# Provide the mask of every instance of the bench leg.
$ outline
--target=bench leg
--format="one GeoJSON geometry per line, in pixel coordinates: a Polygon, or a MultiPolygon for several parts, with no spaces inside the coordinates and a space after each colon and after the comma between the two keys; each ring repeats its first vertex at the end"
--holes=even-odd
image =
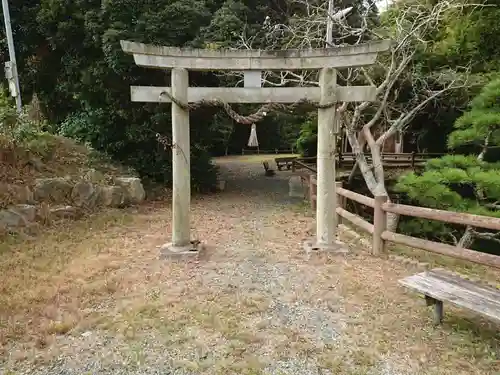
{"type": "Polygon", "coordinates": [[[433,317],[434,322],[437,326],[441,324],[443,319],[443,302],[435,299],[429,296],[425,296],[427,306],[434,306],[433,317]]]}

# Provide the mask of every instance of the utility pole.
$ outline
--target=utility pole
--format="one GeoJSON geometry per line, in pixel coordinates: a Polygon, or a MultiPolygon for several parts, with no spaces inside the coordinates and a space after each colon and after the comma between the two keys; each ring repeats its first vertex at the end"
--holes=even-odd
{"type": "Polygon", "coordinates": [[[2,0],[2,4],[4,19],[9,55],[10,61],[5,64],[5,71],[6,77],[9,82],[9,88],[12,96],[16,98],[16,103],[17,111],[20,112],[22,111],[22,105],[19,81],[16,60],[13,36],[12,33],[8,0],[2,0]]]}

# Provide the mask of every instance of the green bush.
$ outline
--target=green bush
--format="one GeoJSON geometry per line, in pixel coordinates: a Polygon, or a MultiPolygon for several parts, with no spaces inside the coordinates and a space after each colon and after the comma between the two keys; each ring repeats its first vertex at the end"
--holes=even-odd
{"type": "Polygon", "coordinates": [[[307,120],[302,124],[299,137],[296,143],[296,146],[300,154],[305,157],[313,157],[317,155],[317,120],[316,116],[308,116],[307,120]]]}
{"type": "MultiPolygon", "coordinates": [[[[61,125],[59,130],[61,135],[75,139],[109,155],[116,161],[131,167],[138,172],[141,177],[160,183],[172,184],[172,162],[170,149],[165,150],[163,146],[157,140],[155,128],[168,130],[161,134],[170,137],[171,124],[169,115],[159,112],[150,116],[150,121],[136,124],[114,112],[108,111],[103,108],[93,108],[75,113],[66,118],[61,125]]],[[[191,173],[193,191],[209,191],[214,189],[217,177],[216,168],[211,164],[209,152],[192,141],[191,148],[191,173]]]]}

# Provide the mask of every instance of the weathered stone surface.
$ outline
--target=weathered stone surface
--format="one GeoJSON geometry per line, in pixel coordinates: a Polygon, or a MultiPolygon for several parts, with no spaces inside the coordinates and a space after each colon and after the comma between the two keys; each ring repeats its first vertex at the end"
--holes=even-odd
{"type": "Polygon", "coordinates": [[[50,218],[57,219],[76,219],[83,215],[82,214],[81,210],[76,207],[70,206],[62,206],[60,207],[55,207],[50,209],[50,218]]]}
{"type": "Polygon", "coordinates": [[[72,190],[71,197],[73,202],[76,206],[83,207],[94,207],[97,203],[99,196],[99,188],[89,181],[81,181],[76,183],[72,190]]]}
{"type": "Polygon", "coordinates": [[[24,217],[29,221],[34,221],[36,217],[36,206],[32,205],[24,204],[20,204],[11,208],[11,210],[20,214],[24,217]]]}
{"type": "Polygon", "coordinates": [[[106,178],[103,173],[100,172],[95,169],[92,168],[87,171],[84,175],[84,180],[91,182],[95,184],[103,183],[106,179],[106,178]]]}
{"type": "Polygon", "coordinates": [[[70,198],[73,187],[70,180],[63,178],[58,177],[56,178],[51,178],[37,179],[35,183],[34,196],[36,200],[41,201],[66,202],[70,198]]]}
{"type": "Polygon", "coordinates": [[[125,203],[125,196],[124,189],[120,186],[105,186],[100,188],[99,196],[100,196],[99,202],[103,205],[109,207],[122,207],[125,203]]]}
{"type": "Polygon", "coordinates": [[[45,169],[45,165],[44,164],[39,158],[33,157],[29,160],[28,164],[34,168],[35,170],[40,172],[44,170],[45,169]]]}
{"type": "Polygon", "coordinates": [[[136,204],[142,202],[145,198],[145,191],[140,179],[135,177],[120,177],[115,179],[116,185],[123,188],[125,204],[136,204]]]}
{"type": "Polygon", "coordinates": [[[0,183],[0,197],[2,198],[2,202],[7,202],[25,204],[34,204],[34,197],[33,193],[29,187],[24,185],[8,184],[0,183]]]}
{"type": "Polygon", "coordinates": [[[36,207],[31,205],[16,205],[4,210],[0,210],[0,228],[4,228],[23,227],[27,226],[35,220],[36,214],[36,207]]]}

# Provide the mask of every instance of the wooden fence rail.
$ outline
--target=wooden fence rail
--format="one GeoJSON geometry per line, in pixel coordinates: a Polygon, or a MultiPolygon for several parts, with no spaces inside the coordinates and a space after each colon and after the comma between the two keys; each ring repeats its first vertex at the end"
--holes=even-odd
{"type": "Polygon", "coordinates": [[[263,154],[293,154],[295,150],[293,149],[274,149],[270,150],[252,149],[243,149],[242,147],[242,155],[263,154]]]}
{"type": "MultiPolygon", "coordinates": [[[[338,222],[344,219],[348,221],[358,228],[372,235],[372,254],[377,255],[385,251],[386,242],[390,242],[424,250],[434,253],[493,267],[500,269],[500,256],[480,252],[465,248],[461,248],[443,243],[413,237],[390,231],[387,227],[387,217],[389,213],[462,225],[483,228],[493,230],[500,230],[500,219],[491,217],[412,206],[388,202],[387,196],[368,197],[340,187],[342,182],[337,182],[338,204],[336,210],[338,222]],[[346,209],[346,198],[372,208],[374,212],[373,224],[346,209]]],[[[309,182],[309,195],[312,207],[316,207],[316,176],[311,174],[309,182]]]]}
{"type": "MultiPolygon", "coordinates": [[[[384,167],[391,168],[396,168],[409,167],[414,168],[423,166],[429,159],[436,158],[443,156],[445,154],[433,153],[417,153],[413,152],[411,153],[382,153],[381,156],[384,167]]],[[[356,161],[356,155],[352,153],[338,153],[336,156],[336,164],[338,168],[351,168],[356,161]]],[[[304,157],[302,158],[298,157],[293,161],[292,170],[304,168],[304,164],[308,165],[307,168],[316,172],[314,165],[316,162],[316,157],[304,157]]],[[[368,163],[371,163],[372,158],[370,153],[365,153],[364,155],[368,163]]]]}

